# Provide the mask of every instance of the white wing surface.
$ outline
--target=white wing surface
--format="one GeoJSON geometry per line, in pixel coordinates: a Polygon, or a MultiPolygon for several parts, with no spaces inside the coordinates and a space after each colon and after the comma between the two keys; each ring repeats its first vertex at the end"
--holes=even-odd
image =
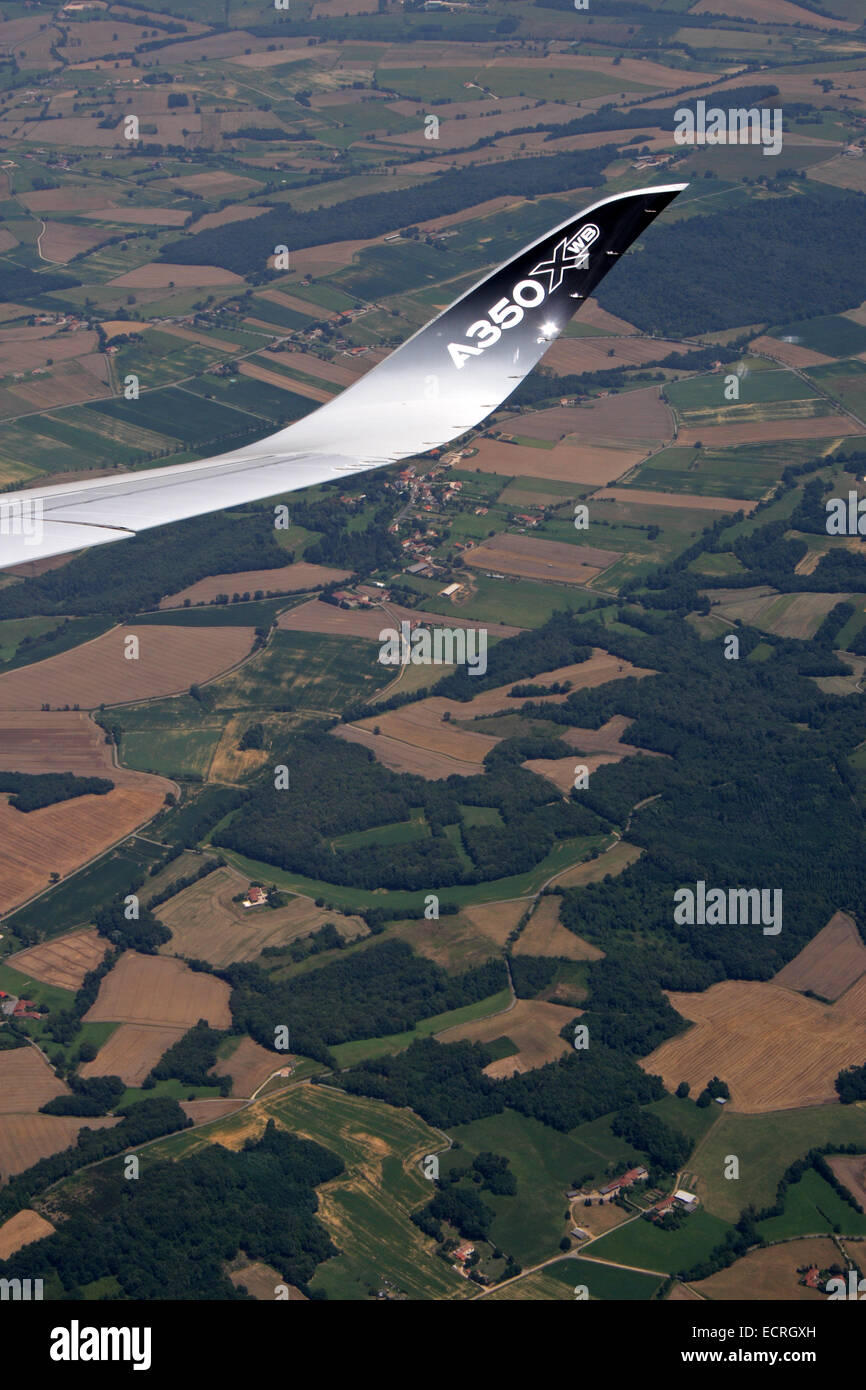
{"type": "Polygon", "coordinates": [[[674,184],[614,195],[591,205],[541,237],[479,283],[342,394],[286,428],[251,445],[208,460],[139,471],[104,479],[27,489],[0,496],[0,568],[121,540],[144,530],[387,465],[445,445],[477,425],[504,402],[536,364],[617,259],[685,186],[674,184]]]}

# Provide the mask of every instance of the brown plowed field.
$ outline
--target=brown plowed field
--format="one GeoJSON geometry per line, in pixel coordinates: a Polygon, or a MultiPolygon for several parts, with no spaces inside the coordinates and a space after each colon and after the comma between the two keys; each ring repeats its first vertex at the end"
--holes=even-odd
{"type": "Polygon", "coordinates": [[[18,1212],[0,1227],[0,1260],[5,1260],[25,1246],[54,1233],[55,1227],[36,1212],[30,1209],[25,1209],[18,1212]]]}
{"type": "Polygon", "coordinates": [[[196,1124],[227,1117],[242,1107],[242,1101],[227,1099],[212,1100],[207,1099],[180,1102],[181,1108],[188,1117],[196,1124]]]}
{"type": "Polygon", "coordinates": [[[167,1050],[183,1037],[186,1029],[182,1027],[166,1027],[123,1023],[115,1030],[102,1046],[94,1060],[81,1066],[80,1073],[83,1078],[117,1074],[128,1086],[138,1087],[167,1050]]]}
{"type": "Polygon", "coordinates": [[[670,440],[674,434],[674,422],[670,410],[662,400],[657,385],[623,392],[594,400],[589,404],[570,407],[559,406],[537,412],[522,418],[520,432],[537,439],[555,440],[574,433],[587,442],[620,442],[637,441],[650,445],[659,440],[670,440]]]}
{"type": "MultiPolygon", "coordinates": [[[[5,1116],[13,1114],[34,1114],[43,1105],[57,1096],[67,1094],[67,1088],[56,1076],[37,1048],[32,1045],[0,1052],[0,1114],[5,1116]]],[[[0,1163],[0,1172],[5,1171],[0,1163]]]]}
{"type": "Polygon", "coordinates": [[[312,599],[283,613],[278,620],[278,627],[285,630],[323,633],[380,640],[380,633],[385,628],[398,627],[402,621],[456,629],[485,629],[490,637],[507,637],[516,635],[522,629],[505,625],[464,618],[455,614],[445,614],[405,608],[397,604],[354,609],[344,609],[322,602],[318,599],[312,599]]]}
{"type": "Polygon", "coordinates": [[[560,442],[550,449],[483,439],[479,441],[476,455],[469,462],[469,468],[505,476],[540,477],[568,483],[603,485],[613,482],[646,457],[647,448],[626,448],[602,444],[585,444],[575,441],[577,436],[571,435],[567,442],[560,442]]]}
{"type": "MultiPolygon", "coordinates": [[[[783,440],[835,438],[860,433],[862,428],[848,417],[840,415],[827,415],[812,418],[756,421],[747,423],[681,429],[677,442],[679,446],[688,447],[700,442],[706,447],[722,448],[741,444],[783,440]]],[[[700,499],[702,504],[708,499],[700,499]]]]}
{"type": "Polygon", "coordinates": [[[349,571],[300,562],[272,569],[211,576],[161,600],[160,609],[183,608],[187,599],[192,606],[211,603],[219,594],[254,593],[259,590],[276,594],[297,592],[317,588],[348,577],[349,571]]]}
{"type": "Polygon", "coordinates": [[[0,1130],[0,1173],[4,1182],[10,1177],[26,1170],[43,1158],[49,1157],[75,1144],[81,1128],[100,1129],[113,1126],[120,1122],[119,1117],[64,1117],[36,1114],[16,1114],[4,1117],[0,1130]]]}
{"type": "Polygon", "coordinates": [[[241,285],[245,282],[233,272],[214,266],[173,265],[162,262],[153,262],[136,268],[110,281],[112,287],[136,289],[157,289],[168,288],[172,285],[184,288],[192,288],[233,285],[241,285]]]}
{"type": "Polygon", "coordinates": [[[160,948],[164,955],[174,954],[207,960],[221,968],[235,961],[255,959],[266,946],[282,945],[316,930],[331,920],[346,940],[354,939],[367,933],[363,919],[316,906],[311,899],[296,896],[283,908],[258,907],[247,909],[232,899],[249,886],[249,880],[229,865],[221,868],[186,888],[156,909],[157,915],[172,932],[172,940],[160,948]]]}
{"type": "Polygon", "coordinates": [[[710,497],[668,492],[614,487],[607,487],[595,494],[594,502],[606,499],[629,504],[644,504],[654,506],[666,506],[696,510],[728,512],[736,512],[741,510],[746,514],[750,514],[758,503],[737,498],[710,497]]]}
{"type": "Polygon", "coordinates": [[[134,702],[186,691],[191,684],[201,684],[236,665],[251,651],[255,629],[248,627],[182,627],[143,625],[115,627],[92,641],[32,665],[0,675],[0,710],[39,710],[46,701],[55,707],[76,705],[86,710],[100,705],[134,702]],[[134,634],[139,640],[139,659],[125,659],[126,637],[134,634]]]}
{"type": "Polygon", "coordinates": [[[39,238],[39,245],[44,259],[51,262],[66,264],[77,254],[87,251],[109,238],[112,234],[109,229],[101,229],[58,222],[47,222],[44,231],[39,238]]]}
{"type": "Polygon", "coordinates": [[[0,770],[37,774],[55,772],[72,772],[79,776],[100,776],[112,781],[118,786],[152,787],[156,783],[163,792],[173,789],[170,780],[113,765],[111,746],[106,743],[104,731],[83,711],[0,712],[0,770]]]}
{"type": "Polygon", "coordinates": [[[839,1180],[851,1193],[862,1209],[866,1210],[866,1155],[836,1155],[828,1156],[826,1160],[831,1169],[839,1180]]]}
{"type": "MultiPolygon", "coordinates": [[[[189,227],[190,234],[233,223],[254,218],[270,210],[267,206],[259,206],[248,204],[227,207],[215,212],[206,214],[189,227]]],[[[181,217],[185,218],[185,214],[181,212],[181,217]]]]}
{"type": "Polygon", "coordinates": [[[526,899],[513,900],[484,904],[463,908],[461,914],[479,931],[500,946],[504,946],[511,931],[515,928],[527,905],[526,899]]]}
{"type": "MultiPolygon", "coordinates": [[[[188,215],[187,210],[176,208],[137,208],[131,207],[113,208],[104,206],[82,212],[85,218],[117,223],[124,225],[165,226],[177,227],[183,225],[188,215]]],[[[203,218],[196,228],[191,227],[189,231],[201,229],[201,224],[207,219],[203,218]]]]}
{"type": "MultiPolygon", "coordinates": [[[[772,983],[726,980],[702,994],[668,994],[674,1008],[697,1026],[663,1044],[640,1063],[646,1071],[660,1074],[670,1091],[685,1079],[699,1092],[714,1074],[724,1077],[731,1089],[730,1107],[738,1112],[753,1113],[827,1103],[837,1100],[834,1082],[839,1070],[861,1064],[866,1053],[866,993],[863,977],[833,1005],[825,1005],[772,983]]],[[[753,927],[728,930],[758,930],[753,927]]]]}
{"type": "Polygon", "coordinates": [[[584,584],[621,558],[620,553],[587,546],[547,540],[536,537],[503,533],[463,553],[465,563],[475,568],[535,579],[545,579],[576,584],[584,584]]]}
{"type": "Polygon", "coordinates": [[[510,1010],[486,1019],[458,1025],[436,1035],[438,1041],[445,1043],[466,1040],[476,1042],[491,1042],[503,1036],[510,1038],[519,1050],[516,1054],[492,1063],[484,1069],[486,1074],[497,1079],[536,1068],[556,1059],[568,1051],[568,1043],[558,1035],[564,1024],[579,1014],[578,1010],[540,1001],[518,999],[510,1010]]]}
{"type": "Polygon", "coordinates": [[[549,956],[574,960],[600,960],[606,953],[575,935],[560,923],[561,897],[557,894],[549,894],[542,897],[535,911],[514,946],[514,954],[527,954],[535,956],[549,956]]]}
{"type": "MultiPolygon", "coordinates": [[[[741,18],[768,24],[806,25],[812,28],[850,30],[856,28],[855,22],[828,15],[817,14],[814,10],[804,8],[788,0],[726,0],[721,12],[729,18],[741,18]]],[[[720,11],[716,0],[716,9],[712,8],[715,0],[699,0],[690,13],[719,15],[720,11]]]]}
{"type": "Polygon", "coordinates": [[[18,952],[7,958],[7,962],[11,967],[44,983],[76,992],[81,986],[86,975],[100,964],[111,944],[93,929],[68,934],[18,952]]]}
{"type": "Polygon", "coordinates": [[[620,761],[627,754],[623,751],[619,753],[605,753],[582,756],[573,756],[555,759],[530,759],[523,762],[522,766],[535,773],[548,779],[563,793],[569,793],[574,786],[575,770],[577,766],[586,767],[590,775],[603,765],[620,761]]]}
{"type": "Polygon", "coordinates": [[[245,1098],[250,1097],[273,1073],[286,1065],[286,1054],[266,1049],[249,1037],[244,1037],[229,1058],[219,1058],[211,1074],[219,1076],[228,1075],[232,1077],[232,1096],[245,1098]]]}
{"type": "Polygon", "coordinates": [[[162,957],[144,956],[130,950],[124,954],[111,972],[103,979],[97,999],[85,1016],[86,1021],[113,1021],[190,1028],[202,1017],[214,1028],[227,1030],[232,1024],[228,1004],[230,989],[228,984],[210,975],[191,971],[183,961],[162,957]]]}
{"type": "Polygon", "coordinates": [[[773,978],[773,983],[799,991],[810,990],[824,998],[836,1001],[866,970],[866,949],[853,919],[843,912],[837,912],[826,926],[789,962],[773,978]]]}

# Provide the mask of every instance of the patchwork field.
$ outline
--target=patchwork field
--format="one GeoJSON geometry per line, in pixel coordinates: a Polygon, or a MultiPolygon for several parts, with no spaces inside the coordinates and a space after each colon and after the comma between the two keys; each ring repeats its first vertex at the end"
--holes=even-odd
{"type": "Polygon", "coordinates": [[[251,593],[261,590],[265,595],[291,593],[317,588],[348,577],[348,571],[298,561],[280,568],[211,576],[161,600],[160,609],[170,609],[212,603],[220,594],[251,593]]]}
{"type": "Polygon", "coordinates": [[[560,921],[561,898],[556,893],[542,896],[528,923],[515,943],[514,954],[526,954],[534,956],[549,956],[574,960],[596,960],[604,957],[604,952],[576,935],[563,926],[560,921]]]}
{"type": "Polygon", "coordinates": [[[160,948],[163,955],[174,954],[194,959],[204,959],[221,968],[235,961],[255,959],[266,946],[282,945],[315,931],[327,921],[332,921],[346,940],[365,934],[366,926],[361,918],[344,915],[331,909],[319,908],[308,898],[294,897],[286,907],[246,909],[232,898],[249,887],[249,880],[229,865],[218,869],[173,897],[156,909],[157,915],[172,932],[172,940],[160,948]]]}
{"type": "MultiPolygon", "coordinates": [[[[332,732],[336,735],[369,748],[382,763],[396,771],[410,771],[432,780],[453,775],[473,775],[479,770],[487,753],[500,739],[468,727],[470,721],[504,711],[511,713],[517,702],[509,698],[510,683],[482,692],[467,704],[436,695],[352,724],[337,725],[332,732]]],[[[597,648],[587,661],[532,676],[533,683],[546,685],[570,680],[572,690],[590,688],[629,676],[639,678],[653,673],[597,648]]],[[[570,692],[538,697],[539,703],[562,703],[570,692]]]]}
{"type": "Polygon", "coordinates": [[[696,1026],[664,1043],[640,1063],[646,1071],[659,1074],[670,1091],[686,1079],[694,1092],[700,1091],[714,1074],[723,1077],[731,1089],[730,1107],[738,1112],[753,1113],[836,1102],[835,1079],[840,1069],[861,1064],[866,1051],[866,989],[858,982],[829,1007],[772,983],[727,980],[700,994],[668,994],[674,1008],[696,1026]]]}
{"type": "Polygon", "coordinates": [[[0,911],[7,911],[48,886],[52,872],[65,877],[152,818],[164,803],[164,785],[157,779],[150,779],[151,787],[118,787],[103,796],[90,795],[25,813],[12,809],[7,797],[0,797],[0,911]]]}
{"type": "Polygon", "coordinates": [[[835,1001],[866,972],[866,948],[852,918],[843,912],[837,912],[826,926],[789,962],[772,978],[774,984],[802,992],[811,991],[825,999],[835,1001]]]}
{"type": "Polygon", "coordinates": [[[97,999],[85,1016],[87,1022],[113,1021],[190,1028],[202,1017],[214,1028],[225,1029],[232,1025],[228,1003],[230,989],[228,984],[209,975],[191,971],[184,962],[163,957],[144,956],[130,950],[122,956],[112,971],[102,981],[97,999]]]}
{"type": "Polygon", "coordinates": [[[515,1045],[516,1053],[489,1064],[484,1070],[486,1074],[497,1079],[528,1071],[557,1059],[568,1051],[568,1044],[559,1034],[563,1026],[579,1015],[579,1011],[543,1001],[517,999],[511,1009],[484,1019],[452,1027],[437,1035],[437,1040],[443,1043],[466,1041],[489,1043],[505,1036],[515,1045]]]}
{"type": "Polygon", "coordinates": [[[783,594],[764,588],[760,590],[710,590],[711,613],[730,623],[739,618],[748,625],[780,636],[804,639],[812,637],[831,609],[838,603],[851,600],[854,595],[837,593],[805,593],[783,594]]]}
{"type": "Polygon", "coordinates": [[[14,954],[7,958],[6,964],[44,983],[75,992],[80,988],[86,975],[100,964],[110,944],[94,928],[61,936],[14,954]]]}
{"type": "Polygon", "coordinates": [[[54,706],[76,706],[89,710],[103,704],[129,703],[188,690],[190,684],[200,684],[238,664],[251,650],[254,634],[253,628],[157,626],[138,627],[119,626],[80,647],[0,676],[0,710],[39,710],[47,702],[54,706]],[[138,659],[127,659],[128,637],[138,638],[138,659]]]}

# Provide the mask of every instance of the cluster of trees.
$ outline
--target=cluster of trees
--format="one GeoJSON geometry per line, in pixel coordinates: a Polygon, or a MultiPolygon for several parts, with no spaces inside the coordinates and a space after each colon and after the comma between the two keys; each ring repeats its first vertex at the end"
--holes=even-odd
{"type": "Polygon", "coordinates": [[[223,1095],[228,1095],[232,1085],[231,1077],[227,1075],[218,1078],[208,1074],[217,1062],[219,1044],[225,1039],[226,1033],[210,1027],[205,1019],[201,1019],[165,1052],[143,1083],[145,1087],[152,1087],[157,1081],[175,1078],[188,1085],[201,1086],[219,1084],[223,1095]]]}
{"type": "Polygon", "coordinates": [[[412,1027],[420,1020],[479,1001],[507,987],[505,964],[496,958],[455,977],[427,959],[415,955],[405,941],[385,941],[346,959],[338,959],[306,974],[287,979],[273,979],[257,965],[237,963],[224,972],[233,989],[230,1005],[236,1031],[246,1032],[265,1047],[273,1048],[277,1026],[289,1025],[292,1049],[333,1065],[329,1047],[347,1041],[399,1033],[412,1027]]]}
{"type": "Polygon", "coordinates": [[[95,547],[58,568],[0,591],[0,619],[47,614],[110,614],[122,616],[156,607],[162,598],[210,575],[284,566],[286,557],[277,540],[271,508],[249,507],[243,515],[218,513],[147,531],[147,535],[126,540],[122,546],[95,547]]]}
{"type": "Polygon", "coordinates": [[[40,1113],[58,1116],[80,1116],[93,1117],[103,1115],[113,1109],[127,1088],[119,1076],[109,1075],[85,1079],[73,1074],[69,1079],[71,1093],[56,1096],[41,1107],[40,1113]]]}
{"type": "Polygon", "coordinates": [[[635,1105],[630,1105],[617,1113],[611,1122],[611,1128],[614,1134],[625,1139],[646,1155],[649,1164],[661,1174],[675,1174],[687,1160],[692,1148],[692,1142],[685,1135],[668,1124],[658,1116],[635,1105]]]}
{"type": "Polygon", "coordinates": [[[501,876],[505,865],[512,874],[536,865],[563,838],[596,832],[602,827],[597,816],[577,802],[552,798],[548,782],[518,765],[523,756],[560,756],[570,750],[547,739],[504,744],[491,751],[485,774],[470,778],[454,776],[437,782],[395,773],[379,764],[369,750],[315,732],[290,738],[279,760],[291,769],[289,788],[278,790],[264,777],[242,811],[214,834],[213,842],[261,861],[320,880],[370,889],[430,890],[433,886],[484,881],[501,876]],[[334,844],[334,837],[407,820],[417,808],[423,808],[429,832],[402,843],[368,843],[354,849],[334,844]],[[498,809],[502,824],[472,825],[463,818],[462,803],[498,809]],[[458,825],[469,867],[446,834],[446,827],[458,825]],[[347,780],[351,779],[352,797],[345,796],[347,780]]]}
{"type": "Polygon", "coordinates": [[[558,1061],[496,1083],[485,1076],[482,1069],[493,1060],[491,1052],[479,1044],[464,1042],[445,1045],[427,1038],[415,1041],[407,1050],[394,1056],[370,1059],[326,1081],[351,1092],[414,1108],[429,1124],[447,1128],[500,1112],[507,1106],[565,1133],[579,1124],[628,1105],[640,1105],[662,1098],[665,1093],[659,1078],[645,1074],[634,1061],[593,1040],[589,1048],[579,1053],[571,1051],[558,1061]]]}
{"type": "Polygon", "coordinates": [[[393,501],[385,500],[381,480],[373,480],[368,489],[370,500],[380,502],[370,523],[359,531],[348,531],[344,506],[333,493],[315,502],[295,502],[292,513],[294,522],[308,530],[321,533],[320,538],[307,547],[304,554],[305,561],[336,566],[362,575],[400,563],[402,555],[399,537],[387,530],[393,519],[393,501]]]}
{"type": "Polygon", "coordinates": [[[85,795],[104,795],[113,789],[115,784],[110,780],[96,777],[81,777],[70,773],[29,774],[13,772],[0,772],[0,793],[12,793],[9,805],[22,812],[28,812],[85,795]]]}
{"type": "Polygon", "coordinates": [[[452,171],[408,189],[353,198],[324,209],[302,212],[283,208],[244,223],[214,228],[166,244],[160,251],[162,258],[175,264],[215,264],[244,275],[265,266],[275,244],[286,243],[295,250],[332,242],[336,225],[342,237],[364,239],[451,213],[520,188],[523,196],[553,193],[576,187],[593,187],[602,184],[604,168],[616,152],[614,145],[539,159],[519,158],[452,171]]]}
{"type": "Polygon", "coordinates": [[[171,932],[155,915],[151,908],[139,902],[137,912],[133,912],[125,900],[126,895],[120,895],[94,913],[94,923],[98,932],[109,940],[119,951],[131,949],[147,954],[155,954],[158,947],[171,939],[171,932]]]}
{"type": "Polygon", "coordinates": [[[866,1099],[866,1064],[844,1069],[836,1076],[835,1087],[840,1101],[844,1104],[850,1104],[866,1099]]]}
{"type": "MultiPolygon", "coordinates": [[[[319,1263],[337,1252],[317,1217],[317,1186],[338,1176],[345,1170],[341,1159],[317,1143],[286,1133],[270,1121],[262,1136],[235,1153],[214,1144],[178,1163],[166,1160],[147,1166],[136,1182],[126,1182],[119,1164],[97,1169],[91,1178],[95,1189],[85,1206],[72,1193],[57,1196],[61,1219],[56,1233],[35,1247],[27,1247],[1,1266],[6,1278],[56,1278],[67,1298],[81,1298],[81,1288],[101,1278],[114,1278],[119,1286],[118,1298],[136,1300],[235,1300],[247,1296],[230,1282],[224,1264],[241,1252],[276,1269],[282,1279],[309,1293],[307,1285],[319,1263]]],[[[111,1145],[125,1125],[99,1133],[99,1139],[111,1145]]],[[[150,1100],[144,1106],[171,1108],[183,1119],[177,1103],[150,1100]]],[[[141,1142],[125,1134],[126,1144],[141,1142]]]]}
{"type": "Polygon", "coordinates": [[[652,228],[646,235],[652,238],[651,254],[624,257],[615,276],[607,277],[598,294],[604,308],[645,329],[675,336],[735,327],[742,322],[744,304],[751,319],[777,324],[840,311],[866,297],[866,264],[856,248],[863,215],[863,195],[842,195],[829,201],[817,193],[748,203],[652,228]],[[820,245],[823,251],[813,277],[804,280],[799,273],[803,245],[820,245]],[[767,247],[772,246],[772,274],[768,274],[767,247]]]}

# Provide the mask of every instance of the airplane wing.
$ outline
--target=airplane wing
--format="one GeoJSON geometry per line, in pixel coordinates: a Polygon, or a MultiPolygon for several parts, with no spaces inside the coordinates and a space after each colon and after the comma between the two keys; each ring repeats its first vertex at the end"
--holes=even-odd
{"type": "Polygon", "coordinates": [[[0,569],[130,537],[147,529],[377,468],[444,446],[484,420],[516,389],[620,256],[685,186],[673,184],[608,196],[554,228],[490,274],[353,385],[303,419],[255,443],[211,459],[80,482],[26,489],[0,495],[0,569]]]}

